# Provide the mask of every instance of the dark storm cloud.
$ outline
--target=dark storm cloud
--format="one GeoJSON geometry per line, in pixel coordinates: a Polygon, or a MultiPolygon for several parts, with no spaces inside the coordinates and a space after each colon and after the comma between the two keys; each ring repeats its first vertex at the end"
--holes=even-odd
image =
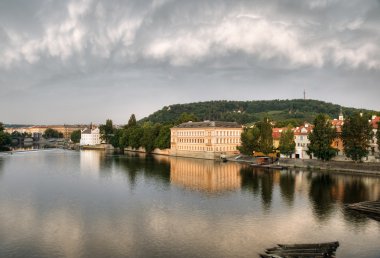
{"type": "Polygon", "coordinates": [[[376,96],[380,93],[377,83],[380,78],[380,1],[341,1],[333,0],[289,1],[196,0],[188,1],[160,0],[110,1],[85,0],[79,1],[5,1],[0,1],[0,120],[7,122],[75,122],[102,121],[109,116],[120,122],[125,122],[132,111],[141,117],[165,105],[176,103],[215,99],[243,99],[300,98],[304,87],[310,97],[335,102],[344,105],[380,109],[376,96]],[[55,107],[53,113],[47,106],[55,107]]]}

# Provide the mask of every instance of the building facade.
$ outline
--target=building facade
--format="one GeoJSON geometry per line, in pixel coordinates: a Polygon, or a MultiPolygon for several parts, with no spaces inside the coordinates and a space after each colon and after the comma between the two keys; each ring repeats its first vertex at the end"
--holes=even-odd
{"type": "Polygon", "coordinates": [[[380,116],[373,115],[370,121],[371,124],[373,129],[373,138],[370,144],[370,148],[369,153],[370,156],[377,161],[379,161],[380,159],[380,152],[379,143],[377,140],[376,134],[379,129],[380,117],[380,116]]]}
{"type": "Polygon", "coordinates": [[[86,128],[81,131],[81,135],[80,144],[81,146],[86,145],[96,145],[101,144],[100,133],[100,132],[99,128],[92,129],[88,128],[86,128]]]}
{"type": "Polygon", "coordinates": [[[241,125],[234,122],[223,122],[215,121],[193,122],[190,121],[171,128],[171,146],[170,151],[171,155],[176,156],[193,157],[197,158],[216,159],[224,155],[229,156],[235,155],[239,153],[237,148],[241,143],[240,137],[243,130],[241,125]]]}
{"type": "Polygon", "coordinates": [[[300,159],[309,159],[313,158],[312,156],[307,154],[309,143],[310,145],[309,135],[312,131],[313,130],[313,126],[309,123],[305,123],[303,126],[297,127],[294,129],[295,145],[296,143],[295,152],[295,158],[300,159]]]}

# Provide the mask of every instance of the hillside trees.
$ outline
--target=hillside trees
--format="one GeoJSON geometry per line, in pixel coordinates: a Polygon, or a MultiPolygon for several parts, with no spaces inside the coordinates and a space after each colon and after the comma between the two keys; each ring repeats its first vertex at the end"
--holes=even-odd
{"type": "Polygon", "coordinates": [[[345,122],[343,126],[342,132],[342,136],[344,147],[344,151],[346,156],[357,162],[362,160],[362,158],[367,157],[369,152],[368,148],[373,135],[372,128],[367,118],[358,113],[348,117],[345,122]]]}
{"type": "Polygon", "coordinates": [[[313,155],[319,159],[326,161],[330,160],[337,155],[337,150],[331,146],[333,140],[337,137],[336,133],[335,128],[332,127],[327,115],[323,114],[319,114],[314,121],[314,127],[313,131],[309,135],[310,144],[308,150],[308,154],[313,155]]]}

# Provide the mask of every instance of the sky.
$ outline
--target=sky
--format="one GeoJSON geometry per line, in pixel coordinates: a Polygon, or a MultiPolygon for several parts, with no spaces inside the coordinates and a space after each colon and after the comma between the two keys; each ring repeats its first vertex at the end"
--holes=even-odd
{"type": "Polygon", "coordinates": [[[345,106],[380,110],[380,0],[315,0],[305,1],[283,0],[263,1],[249,0],[84,0],[62,1],[40,0],[0,0],[0,121],[4,123],[41,124],[102,123],[108,118],[119,124],[126,124],[132,112],[140,119],[170,104],[215,100],[249,100],[302,98],[305,89],[307,98],[321,100],[345,106]]]}

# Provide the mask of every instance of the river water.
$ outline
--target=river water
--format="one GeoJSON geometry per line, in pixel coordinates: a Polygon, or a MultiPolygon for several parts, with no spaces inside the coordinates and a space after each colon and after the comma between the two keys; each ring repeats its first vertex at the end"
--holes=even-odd
{"type": "Polygon", "coordinates": [[[40,150],[0,156],[0,257],[258,257],[258,253],[279,243],[298,243],[340,241],[337,257],[359,257],[380,258],[380,222],[370,219],[363,215],[347,210],[344,205],[355,202],[380,199],[380,178],[376,177],[335,174],[299,170],[270,172],[251,168],[245,165],[230,162],[224,163],[202,160],[130,154],[116,155],[95,151],[40,150]]]}

